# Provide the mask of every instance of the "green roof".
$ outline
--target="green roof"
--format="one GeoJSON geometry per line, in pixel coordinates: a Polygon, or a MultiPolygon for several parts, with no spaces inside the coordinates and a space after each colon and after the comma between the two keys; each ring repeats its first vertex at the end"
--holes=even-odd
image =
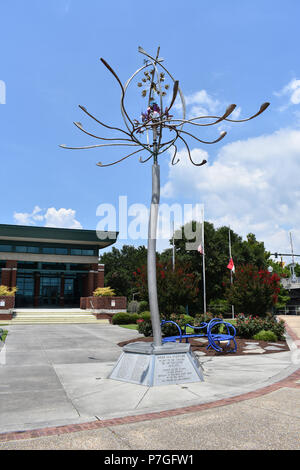
{"type": "Polygon", "coordinates": [[[22,240],[43,241],[61,242],[63,241],[71,243],[77,243],[98,245],[102,247],[110,246],[117,241],[118,232],[114,232],[90,230],[78,229],[58,228],[48,227],[30,226],[14,225],[0,224],[0,239],[22,240]]]}

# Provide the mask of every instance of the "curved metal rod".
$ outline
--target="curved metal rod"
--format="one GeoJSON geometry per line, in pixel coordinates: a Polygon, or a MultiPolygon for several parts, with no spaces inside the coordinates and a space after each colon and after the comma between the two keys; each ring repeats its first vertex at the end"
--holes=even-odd
{"type": "Polygon", "coordinates": [[[140,149],[136,151],[131,153],[128,155],[114,162],[107,164],[102,164],[102,162],[97,163],[96,165],[102,167],[106,167],[114,165],[122,161],[139,152],[144,150],[145,149],[140,150],[140,149]]]}
{"type": "Polygon", "coordinates": [[[266,110],[270,104],[269,102],[266,102],[262,104],[258,112],[249,118],[240,120],[236,120],[226,119],[224,120],[231,122],[245,122],[250,120],[258,116],[266,110]]]}
{"type": "Polygon", "coordinates": [[[179,135],[178,137],[183,141],[186,147],[188,152],[189,158],[192,164],[196,166],[201,166],[207,163],[208,162],[204,159],[201,163],[198,164],[193,161],[191,155],[189,147],[187,143],[184,138],[179,135]]]}
{"type": "Polygon", "coordinates": [[[170,123],[172,122],[176,122],[180,121],[180,123],[176,125],[178,126],[182,126],[184,124],[190,124],[203,127],[204,126],[211,126],[221,122],[221,121],[226,120],[228,120],[226,118],[233,112],[237,105],[233,104],[227,108],[225,112],[221,117],[219,116],[201,116],[189,119],[190,120],[183,120],[175,119],[167,121],[170,123]],[[211,123],[201,124],[192,122],[199,119],[217,119],[217,120],[211,123]]]}
{"type": "Polygon", "coordinates": [[[114,141],[118,140],[121,141],[131,141],[131,139],[119,138],[106,138],[97,136],[85,130],[80,122],[73,122],[74,125],[83,132],[88,135],[93,137],[97,139],[103,140],[114,141]]]}
{"type": "MultiPolygon", "coordinates": [[[[178,137],[178,133],[181,132],[174,128],[174,129],[169,128],[169,130],[174,130],[172,131],[176,132],[176,137],[173,139],[160,144],[160,148],[164,147],[164,146],[168,145],[169,146],[161,151],[158,151],[157,155],[159,155],[163,153],[174,144],[174,143],[178,137]]],[[[151,147],[153,146],[152,144],[148,146],[145,143],[144,145],[141,141],[140,145],[144,147],[144,149],[152,153],[151,147]]],[[[153,126],[149,126],[150,130],[152,127],[153,126]]],[[[132,134],[134,132],[133,130],[132,134]]]]}
{"type": "Polygon", "coordinates": [[[200,139],[196,137],[192,134],[188,132],[181,130],[180,129],[180,133],[184,133],[190,136],[201,143],[206,144],[213,144],[218,142],[222,140],[227,134],[227,132],[226,131],[222,131],[217,139],[213,141],[205,141],[200,139]]]}
{"type": "Polygon", "coordinates": [[[179,81],[177,79],[174,83],[173,90],[173,96],[170,104],[168,108],[167,107],[167,112],[169,112],[173,105],[176,99],[178,92],[179,85],[179,81]]]}
{"type": "MultiPolygon", "coordinates": [[[[154,77],[155,73],[156,73],[158,85],[159,87],[160,105],[161,113],[163,112],[163,108],[162,89],[160,80],[160,76],[157,68],[156,65],[157,64],[159,65],[158,61],[160,48],[158,46],[156,58],[152,58],[148,55],[149,58],[153,68],[152,78],[150,86],[149,96],[148,105],[149,107],[150,103],[152,94],[152,85],[154,82],[154,77]]],[[[160,130],[158,139],[157,148],[159,148],[161,143],[162,133],[162,125],[161,123],[156,125],[159,126],[160,130]]]]}
{"type": "Polygon", "coordinates": [[[127,118],[133,127],[134,127],[134,125],[127,113],[125,107],[124,108],[124,103],[125,91],[123,86],[117,74],[116,73],[108,63],[102,58],[100,58],[101,61],[113,75],[115,77],[119,84],[121,88],[122,93],[121,106],[127,118]]]}
{"type": "Polygon", "coordinates": [[[76,147],[71,147],[67,146],[64,144],[59,145],[59,147],[66,149],[87,149],[103,147],[116,146],[136,146],[136,144],[111,143],[109,144],[101,144],[88,146],[76,147]]]}
{"type": "Polygon", "coordinates": [[[175,151],[175,152],[173,156],[171,164],[174,166],[181,160],[178,158],[175,164],[174,161],[174,160],[177,153],[177,147],[174,143],[175,151]]]}
{"type": "MultiPolygon", "coordinates": [[[[186,112],[186,107],[185,103],[184,96],[179,86],[178,85],[178,90],[180,95],[182,106],[183,120],[185,120],[186,112]]],[[[167,68],[163,66],[160,60],[157,61],[160,67],[162,67],[174,83],[175,83],[176,80],[174,78],[167,69],[167,68]]],[[[153,60],[156,60],[151,56],[141,47],[140,48],[139,46],[138,51],[149,58],[153,60]]]]}
{"type": "Polygon", "coordinates": [[[182,120],[176,119],[168,121],[169,122],[180,122],[180,123],[176,125],[180,126],[186,123],[186,124],[190,124],[198,126],[209,126],[214,125],[221,122],[221,121],[236,122],[245,122],[253,119],[258,116],[266,110],[270,104],[270,103],[267,102],[262,104],[258,112],[252,116],[248,118],[240,120],[238,120],[228,119],[228,117],[233,111],[236,107],[236,105],[230,105],[227,109],[224,115],[220,117],[216,116],[202,116],[190,119],[191,120],[182,120]],[[218,119],[212,123],[202,124],[197,123],[193,122],[191,122],[200,119],[218,119]]]}
{"type": "Polygon", "coordinates": [[[90,117],[98,123],[103,126],[109,129],[116,130],[117,130],[129,136],[130,138],[130,134],[123,130],[119,128],[110,126],[106,124],[105,124],[99,120],[97,118],[87,111],[87,109],[81,105],[79,105],[79,108],[90,117]]]}
{"type": "MultiPolygon", "coordinates": [[[[124,96],[125,97],[127,89],[130,83],[136,75],[146,68],[150,66],[150,64],[145,64],[145,65],[136,70],[136,71],[127,81],[124,86],[124,96]]],[[[121,112],[126,126],[130,133],[131,129],[129,127],[125,118],[125,114],[123,110],[122,102],[122,98],[121,101],[121,112]]],[[[123,97],[123,105],[124,103],[124,99],[123,97]]]]}
{"type": "Polygon", "coordinates": [[[153,152],[151,155],[144,160],[142,160],[141,156],[139,159],[140,164],[141,163],[145,163],[149,161],[153,156],[153,152]]]}

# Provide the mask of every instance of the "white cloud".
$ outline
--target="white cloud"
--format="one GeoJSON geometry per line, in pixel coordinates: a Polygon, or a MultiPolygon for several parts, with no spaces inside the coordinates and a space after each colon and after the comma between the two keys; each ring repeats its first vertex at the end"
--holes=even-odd
{"type": "MultiPolygon", "coordinates": [[[[268,250],[280,252],[290,252],[288,231],[292,231],[296,251],[300,252],[300,187],[299,183],[300,167],[300,130],[282,129],[272,134],[233,142],[222,147],[214,161],[198,169],[190,163],[185,150],[179,151],[180,163],[175,166],[169,166],[168,180],[162,189],[162,196],[166,198],[179,198],[183,197],[192,198],[194,202],[205,203],[206,220],[213,222],[216,226],[229,225],[239,234],[245,236],[250,232],[254,232],[259,240],[264,240],[268,250]]],[[[196,148],[192,150],[192,157],[197,161],[201,160],[206,152],[196,148]]]]}
{"type": "Polygon", "coordinates": [[[76,211],[72,209],[59,208],[58,210],[53,207],[46,209],[42,209],[36,205],[31,213],[14,213],[14,218],[17,224],[22,225],[36,225],[37,221],[47,227],[73,228],[78,229],[83,228],[79,221],[76,220],[76,211]]]}
{"type": "Polygon", "coordinates": [[[293,78],[287,85],[283,87],[281,91],[277,92],[274,92],[275,96],[281,97],[283,96],[288,97],[288,103],[283,106],[279,109],[284,110],[289,106],[292,105],[296,105],[300,104],[300,80],[293,78]]]}
{"type": "MultiPolygon", "coordinates": [[[[202,116],[222,116],[225,112],[230,103],[221,101],[216,98],[212,96],[204,89],[189,95],[184,96],[187,112],[187,119],[190,119],[202,116]]],[[[218,131],[228,131],[231,127],[232,124],[230,122],[222,121],[218,126],[218,131]]],[[[239,119],[241,112],[241,107],[236,107],[229,117],[231,119],[235,120],[239,119]]],[[[178,97],[175,103],[174,107],[176,111],[181,111],[181,101],[178,97]]]]}

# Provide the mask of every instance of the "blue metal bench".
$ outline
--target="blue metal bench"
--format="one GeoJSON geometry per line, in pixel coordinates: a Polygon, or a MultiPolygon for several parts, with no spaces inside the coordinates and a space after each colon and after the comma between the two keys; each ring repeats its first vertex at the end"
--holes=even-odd
{"type": "Polygon", "coordinates": [[[177,323],[173,321],[169,320],[164,320],[161,322],[161,326],[170,323],[176,325],[179,332],[179,335],[164,337],[162,340],[163,343],[168,342],[175,342],[179,340],[180,344],[184,338],[188,344],[190,338],[204,337],[208,337],[208,344],[207,349],[212,348],[220,353],[223,350],[219,343],[222,341],[227,341],[227,347],[233,341],[234,347],[230,352],[236,352],[237,346],[235,338],[236,334],[236,330],[232,324],[218,318],[214,318],[208,323],[202,322],[198,327],[188,324],[185,325],[183,334],[181,329],[177,323]],[[220,324],[226,325],[227,333],[214,333],[213,330],[218,324],[218,331],[220,324]],[[193,329],[195,333],[187,334],[187,326],[193,329]],[[196,330],[202,330],[206,328],[206,333],[196,333],[196,330]]]}
{"type": "Polygon", "coordinates": [[[223,352],[223,348],[219,345],[221,341],[227,341],[227,346],[231,345],[230,344],[232,340],[234,344],[234,348],[227,352],[236,352],[237,348],[237,344],[235,338],[236,334],[236,330],[234,326],[230,323],[219,319],[213,319],[209,322],[207,330],[208,344],[207,350],[211,347],[215,350],[219,352],[223,352]],[[216,326],[218,331],[220,324],[226,325],[227,333],[214,333],[213,330],[216,326]]]}

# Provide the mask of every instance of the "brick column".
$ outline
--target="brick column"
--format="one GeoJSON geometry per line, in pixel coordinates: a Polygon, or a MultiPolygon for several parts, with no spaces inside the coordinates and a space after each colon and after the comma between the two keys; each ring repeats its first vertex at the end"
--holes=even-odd
{"type": "Polygon", "coordinates": [[[17,267],[17,261],[11,260],[7,260],[6,263],[6,267],[2,269],[1,284],[6,286],[9,287],[16,287],[17,267]]]}
{"type": "Polygon", "coordinates": [[[102,264],[98,264],[96,276],[95,274],[95,289],[99,287],[104,287],[104,265],[102,264]]]}
{"type": "Polygon", "coordinates": [[[94,270],[90,270],[88,273],[88,274],[87,286],[88,296],[92,296],[93,294],[94,288],[94,284],[95,272],[94,270]]]}
{"type": "Polygon", "coordinates": [[[5,286],[10,287],[10,285],[11,269],[6,267],[4,268],[2,268],[1,279],[1,284],[5,286]]]}

